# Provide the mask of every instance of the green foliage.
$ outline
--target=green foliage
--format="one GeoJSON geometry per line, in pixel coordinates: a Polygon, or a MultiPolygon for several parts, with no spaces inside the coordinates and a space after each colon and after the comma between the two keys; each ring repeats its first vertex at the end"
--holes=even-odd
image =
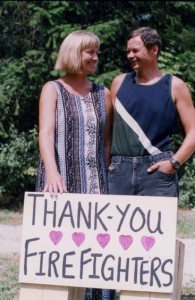
{"type": "Polygon", "coordinates": [[[159,63],[159,68],[164,71],[168,73],[172,74],[179,77],[182,75],[180,71],[180,63],[179,59],[176,55],[176,51],[173,49],[165,49],[165,51],[161,51],[158,61],[159,63]]]}
{"type": "Polygon", "coordinates": [[[195,184],[194,186],[195,178],[195,156],[193,155],[185,164],[184,169],[180,182],[181,191],[180,192],[179,206],[182,208],[193,208],[195,205],[195,184]]]}
{"type": "MultiPolygon", "coordinates": [[[[194,77],[195,71],[195,52],[193,51],[187,50],[180,54],[179,54],[178,58],[180,62],[180,70],[182,78],[187,82],[191,92],[193,96],[194,102],[195,104],[195,75],[194,77]]],[[[194,46],[195,48],[195,43],[194,46]]],[[[195,40],[195,37],[194,38],[195,40]]]]}
{"type": "MultiPolygon", "coordinates": [[[[60,74],[53,70],[58,49],[64,37],[72,31],[79,29],[87,29],[97,34],[100,38],[101,44],[97,73],[89,78],[94,81],[103,83],[109,88],[113,78],[120,73],[131,71],[126,56],[126,39],[133,28],[144,26],[152,26],[158,30],[163,40],[163,48],[159,60],[160,68],[180,77],[186,81],[192,93],[193,101],[195,94],[195,56],[194,52],[195,44],[194,18],[195,4],[191,1],[125,1],[1,1],[0,10],[0,61],[1,65],[0,74],[0,109],[1,113],[0,126],[0,187],[1,199],[16,202],[23,198],[23,192],[28,189],[34,190],[35,174],[38,153],[37,140],[38,112],[38,101],[42,85],[47,81],[57,78],[60,74]]],[[[193,164],[186,164],[181,178],[182,196],[181,205],[191,206],[195,204],[194,193],[190,178],[194,168],[193,164]]],[[[181,143],[182,131],[174,137],[178,148],[181,143]]]]}
{"type": "Polygon", "coordinates": [[[27,132],[20,132],[12,125],[9,130],[9,138],[7,143],[1,144],[0,149],[0,203],[5,204],[10,202],[15,201],[15,205],[19,205],[22,203],[24,191],[27,190],[34,190],[35,188],[36,169],[38,158],[37,133],[36,128],[27,132]]]}

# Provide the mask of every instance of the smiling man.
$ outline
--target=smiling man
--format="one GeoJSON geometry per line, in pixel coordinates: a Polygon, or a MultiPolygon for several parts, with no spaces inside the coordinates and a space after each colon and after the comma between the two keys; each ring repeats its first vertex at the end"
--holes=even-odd
{"type": "Polygon", "coordinates": [[[191,96],[186,84],[179,78],[170,74],[165,73],[158,68],[158,58],[162,45],[161,38],[155,29],[147,27],[142,27],[131,32],[127,42],[127,58],[132,68],[132,72],[119,75],[113,81],[111,87],[111,93],[114,110],[113,136],[111,150],[112,157],[108,173],[108,188],[110,194],[149,196],[179,197],[179,186],[177,172],[180,167],[192,154],[195,148],[195,110],[192,101],[191,96]],[[175,152],[174,142],[172,136],[178,117],[179,116],[186,135],[180,148],[175,152]]]}
{"type": "Polygon", "coordinates": [[[177,172],[179,168],[192,154],[195,148],[195,112],[190,93],[184,81],[177,77],[162,71],[158,68],[158,58],[162,44],[161,38],[155,29],[147,27],[142,27],[131,32],[127,42],[127,58],[132,68],[132,72],[120,75],[115,78],[112,83],[111,90],[112,101],[115,109],[114,115],[113,138],[111,150],[112,159],[108,174],[109,188],[109,193],[112,194],[179,197],[179,192],[177,172]],[[174,142],[172,136],[179,116],[186,135],[180,148],[175,152],[174,142]]]}

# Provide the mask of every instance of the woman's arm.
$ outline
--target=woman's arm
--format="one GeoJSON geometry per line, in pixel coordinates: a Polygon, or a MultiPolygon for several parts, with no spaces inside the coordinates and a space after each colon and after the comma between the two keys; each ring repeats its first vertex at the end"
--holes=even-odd
{"type": "Polygon", "coordinates": [[[40,153],[44,163],[46,174],[46,184],[44,188],[43,192],[48,192],[57,194],[58,192],[62,193],[67,191],[65,185],[61,176],[58,171],[55,159],[54,140],[55,127],[56,109],[57,95],[54,86],[50,83],[46,83],[43,87],[40,98],[39,105],[39,145],[40,153]]]}

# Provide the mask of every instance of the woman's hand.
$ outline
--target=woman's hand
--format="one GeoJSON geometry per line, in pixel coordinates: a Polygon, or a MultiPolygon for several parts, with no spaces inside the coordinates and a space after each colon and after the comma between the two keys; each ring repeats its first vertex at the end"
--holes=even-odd
{"type": "Polygon", "coordinates": [[[62,176],[57,172],[47,172],[46,175],[47,180],[44,188],[43,192],[49,192],[52,196],[53,194],[57,195],[58,193],[62,194],[63,192],[67,193],[68,192],[63,180],[62,176]]]}

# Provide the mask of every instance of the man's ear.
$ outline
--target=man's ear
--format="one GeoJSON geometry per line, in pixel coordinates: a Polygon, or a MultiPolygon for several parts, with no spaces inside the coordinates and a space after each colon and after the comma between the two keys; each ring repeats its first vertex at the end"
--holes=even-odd
{"type": "Polygon", "coordinates": [[[151,49],[156,56],[158,55],[159,49],[157,45],[153,45],[152,49],[151,49]]]}

